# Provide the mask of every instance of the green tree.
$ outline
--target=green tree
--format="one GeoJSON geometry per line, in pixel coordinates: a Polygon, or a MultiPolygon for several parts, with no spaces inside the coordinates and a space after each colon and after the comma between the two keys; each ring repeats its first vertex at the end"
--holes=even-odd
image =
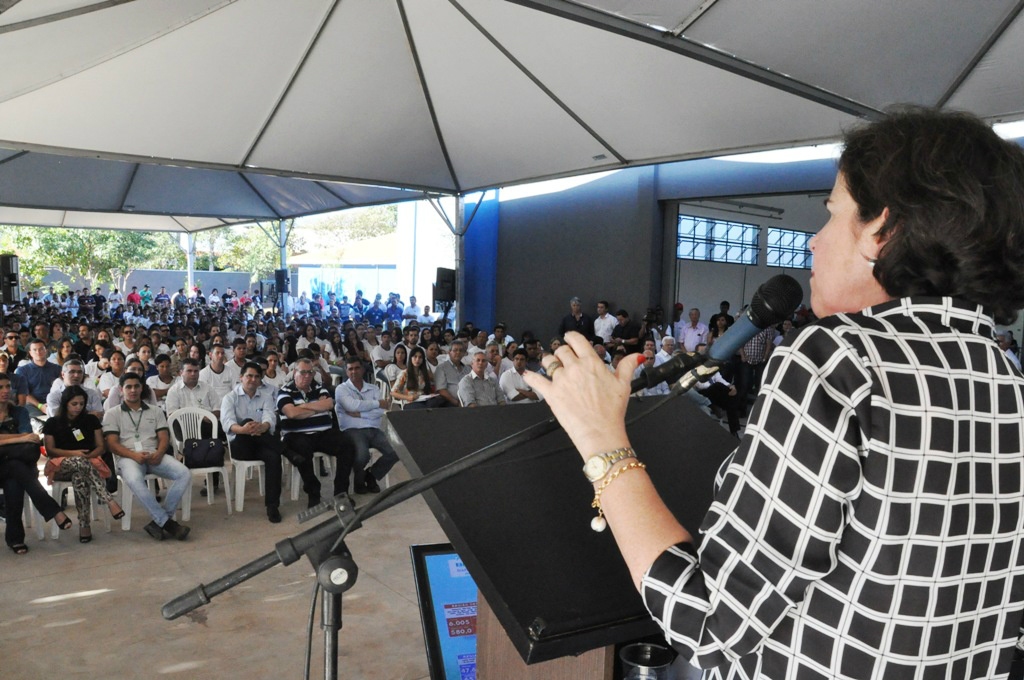
{"type": "MultiPolygon", "coordinates": [[[[280,258],[280,250],[276,242],[270,239],[258,225],[231,227],[229,233],[225,236],[226,248],[218,258],[218,263],[226,269],[252,272],[252,283],[262,279],[273,278],[274,271],[279,268],[280,258]]],[[[293,230],[289,239],[287,254],[293,255],[303,250],[304,240],[293,230]]],[[[268,233],[274,234],[278,233],[278,222],[262,224],[268,233]]]]}
{"type": "Polygon", "coordinates": [[[148,233],[125,231],[8,226],[3,228],[5,237],[11,239],[19,256],[19,263],[25,261],[30,272],[26,278],[26,283],[34,281],[40,266],[50,266],[73,278],[82,278],[94,285],[113,282],[122,284],[130,272],[145,264],[154,254],[158,248],[153,236],[148,233]]]}
{"type": "Polygon", "coordinates": [[[301,221],[301,226],[314,232],[318,239],[327,239],[331,242],[338,243],[361,240],[393,233],[397,230],[398,212],[398,205],[385,205],[365,208],[353,209],[306,218],[301,221]]]}

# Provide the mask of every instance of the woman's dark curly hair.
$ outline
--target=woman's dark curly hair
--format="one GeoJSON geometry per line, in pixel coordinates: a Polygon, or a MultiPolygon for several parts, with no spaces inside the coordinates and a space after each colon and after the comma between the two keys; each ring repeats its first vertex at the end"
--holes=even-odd
{"type": "Polygon", "coordinates": [[[988,124],[969,114],[911,107],[890,111],[885,118],[849,132],[839,165],[849,191],[859,208],[859,218],[865,222],[875,219],[888,207],[888,216],[877,236],[884,243],[874,267],[874,276],[891,296],[953,296],[983,306],[1000,325],[1012,323],[1024,301],[1024,149],[999,137],[988,124]]]}

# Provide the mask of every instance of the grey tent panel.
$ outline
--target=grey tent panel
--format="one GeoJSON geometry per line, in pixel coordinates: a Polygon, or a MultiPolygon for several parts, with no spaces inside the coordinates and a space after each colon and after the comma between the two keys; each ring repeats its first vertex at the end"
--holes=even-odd
{"type": "Polygon", "coordinates": [[[1017,118],[1024,112],[1024,103],[1021,96],[1024,91],[1024,70],[1021,55],[1024,50],[1024,12],[1007,28],[1002,37],[976,66],[948,102],[949,107],[970,110],[984,110],[991,116],[1017,118]]]}
{"type": "Polygon", "coordinates": [[[867,3],[844,0],[789,0],[772,4],[769,12],[759,0],[728,0],[716,3],[684,35],[774,70],[881,109],[894,102],[909,102],[934,105],[1016,3],[1012,0],[994,0],[967,4],[926,0],[905,0],[867,3]],[[933,30],[921,30],[924,24],[933,30]]]}
{"type": "Polygon", "coordinates": [[[274,177],[252,173],[244,173],[245,179],[260,196],[274,207],[276,214],[285,215],[300,215],[339,210],[352,206],[315,182],[283,177],[274,177]]]}
{"type": "Polygon", "coordinates": [[[0,203],[7,205],[62,208],[67,209],[113,211],[120,210],[120,200],[129,182],[134,168],[133,164],[80,157],[63,157],[29,153],[0,164],[0,203]]]}
{"type": "Polygon", "coordinates": [[[161,214],[201,214],[197,211],[183,210],[185,206],[203,206],[206,215],[228,215],[258,219],[273,219],[281,217],[257,195],[238,173],[192,168],[174,168],[157,165],[141,165],[125,201],[125,210],[132,211],[142,205],[148,206],[146,211],[161,214]]]}
{"type": "Polygon", "coordinates": [[[425,193],[396,188],[377,187],[353,184],[321,183],[333,193],[335,193],[352,205],[367,205],[420,199],[426,197],[425,193]]]}

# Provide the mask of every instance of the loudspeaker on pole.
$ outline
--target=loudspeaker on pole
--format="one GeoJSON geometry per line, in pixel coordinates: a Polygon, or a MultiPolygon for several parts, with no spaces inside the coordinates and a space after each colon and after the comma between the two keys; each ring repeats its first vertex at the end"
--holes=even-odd
{"type": "Polygon", "coordinates": [[[2,298],[2,303],[7,305],[14,304],[20,301],[21,297],[19,278],[20,271],[19,268],[18,256],[13,254],[2,254],[0,257],[0,298],[2,298]]]}

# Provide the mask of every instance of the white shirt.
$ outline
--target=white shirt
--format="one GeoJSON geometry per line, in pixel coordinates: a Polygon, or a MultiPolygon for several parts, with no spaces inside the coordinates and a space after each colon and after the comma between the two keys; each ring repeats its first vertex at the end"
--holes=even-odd
{"type": "Polygon", "coordinates": [[[604,316],[599,316],[595,318],[594,323],[595,334],[601,338],[606,343],[610,341],[612,336],[612,331],[618,323],[617,318],[606,312],[604,316]]]}
{"type": "Polygon", "coordinates": [[[519,389],[528,390],[532,389],[526,383],[522,376],[513,368],[513,370],[504,371],[499,378],[499,385],[508,400],[509,404],[520,404],[535,403],[544,399],[537,392],[538,400],[526,398],[513,401],[515,398],[520,396],[519,389]]]}
{"type": "Polygon", "coordinates": [[[435,319],[434,314],[422,314],[417,317],[417,321],[421,324],[432,324],[435,319]]]}
{"type": "Polygon", "coordinates": [[[686,352],[694,352],[698,344],[706,344],[709,330],[706,324],[698,321],[696,328],[689,322],[684,325],[676,337],[677,342],[681,345],[686,352]]]}
{"type": "Polygon", "coordinates": [[[165,405],[168,416],[180,409],[187,407],[198,407],[212,412],[219,410],[220,402],[214,400],[213,391],[200,379],[194,388],[189,388],[180,380],[176,380],[166,395],[165,405]]]}
{"type": "Polygon", "coordinates": [[[422,308],[418,305],[409,305],[404,308],[402,313],[403,317],[411,316],[414,318],[418,318],[422,313],[422,308]]]}
{"type": "MultiPolygon", "coordinates": [[[[161,390],[169,390],[174,383],[173,377],[170,383],[164,383],[161,379],[159,375],[154,375],[146,379],[146,385],[152,390],[160,389],[161,390]]],[[[166,394],[163,399],[158,399],[158,401],[164,401],[166,398],[166,394]]]]}
{"type": "Polygon", "coordinates": [[[387,350],[381,345],[379,344],[370,351],[371,358],[376,366],[376,362],[381,361],[394,362],[394,352],[395,346],[391,345],[387,350]]]}
{"type": "Polygon", "coordinates": [[[224,396],[232,390],[237,381],[236,376],[227,365],[219,375],[212,370],[212,366],[208,366],[202,369],[199,376],[200,382],[208,385],[212,392],[215,404],[220,404],[224,396]]]}

